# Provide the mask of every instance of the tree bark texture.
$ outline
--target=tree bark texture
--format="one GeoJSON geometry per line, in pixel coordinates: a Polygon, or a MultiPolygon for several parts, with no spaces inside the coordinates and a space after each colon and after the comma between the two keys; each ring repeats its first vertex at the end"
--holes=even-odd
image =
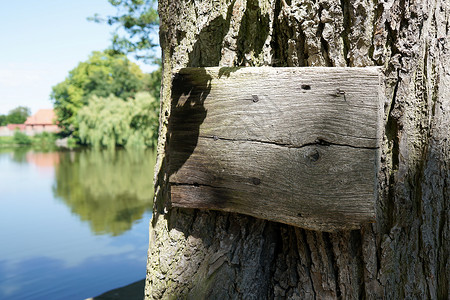
{"type": "Polygon", "coordinates": [[[404,299],[448,299],[450,280],[450,207],[450,1],[398,0],[376,1],[359,0],[321,1],[297,0],[201,0],[181,1],[159,0],[160,32],[163,60],[162,99],[157,163],[154,216],[151,223],[145,299],[183,298],[194,299],[404,299]],[[358,230],[330,233],[312,231],[233,213],[189,209],[171,208],[167,166],[169,157],[165,153],[170,117],[171,73],[174,68],[211,66],[382,66],[385,74],[386,94],[381,162],[378,177],[377,221],[358,230]]]}

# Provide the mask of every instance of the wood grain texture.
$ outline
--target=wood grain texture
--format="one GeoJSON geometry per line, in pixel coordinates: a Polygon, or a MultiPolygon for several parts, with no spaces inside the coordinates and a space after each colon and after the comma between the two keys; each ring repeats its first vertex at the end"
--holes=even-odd
{"type": "Polygon", "coordinates": [[[382,91],[380,85],[381,76],[378,68],[186,68],[177,70],[173,77],[172,108],[169,131],[169,167],[172,205],[176,207],[211,209],[240,213],[315,230],[328,231],[359,228],[361,224],[375,220],[375,188],[379,142],[379,116],[382,91]]]}

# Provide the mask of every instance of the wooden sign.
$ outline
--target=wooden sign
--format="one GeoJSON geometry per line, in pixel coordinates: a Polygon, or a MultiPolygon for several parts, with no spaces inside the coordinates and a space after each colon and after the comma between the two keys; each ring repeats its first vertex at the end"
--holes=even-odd
{"type": "Polygon", "coordinates": [[[209,209],[240,213],[314,230],[327,231],[358,228],[362,223],[375,221],[376,177],[378,162],[380,112],[384,93],[381,88],[383,79],[379,68],[253,68],[191,68],[179,69],[173,74],[171,113],[169,121],[168,155],[171,191],[171,202],[174,207],[209,209]]]}

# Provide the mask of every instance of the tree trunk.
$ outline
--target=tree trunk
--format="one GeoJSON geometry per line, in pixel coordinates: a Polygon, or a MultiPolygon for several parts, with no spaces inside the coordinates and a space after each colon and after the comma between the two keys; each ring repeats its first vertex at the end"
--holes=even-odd
{"type": "Polygon", "coordinates": [[[383,298],[448,299],[450,280],[450,207],[450,5],[449,1],[403,0],[369,1],[365,0],[316,1],[308,0],[203,0],[181,1],[159,0],[160,32],[163,60],[162,99],[154,213],[150,228],[150,241],[145,299],[175,298],[208,299],[290,299],[383,298]],[[384,131],[380,168],[378,175],[377,221],[358,230],[333,233],[312,231],[233,213],[201,210],[170,208],[166,150],[167,128],[170,115],[171,73],[174,67],[239,66],[337,66],[358,67],[376,65],[384,68],[386,92],[384,131]]]}

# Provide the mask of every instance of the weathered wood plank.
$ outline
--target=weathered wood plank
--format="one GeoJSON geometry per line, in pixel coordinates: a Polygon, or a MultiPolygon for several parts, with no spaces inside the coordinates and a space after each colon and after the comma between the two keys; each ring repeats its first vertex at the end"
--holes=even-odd
{"type": "Polygon", "coordinates": [[[173,79],[172,110],[169,123],[169,168],[172,206],[232,211],[312,229],[327,231],[358,228],[361,223],[374,220],[375,179],[377,166],[378,130],[380,106],[380,76],[378,68],[190,68],[178,70],[173,79]]]}

